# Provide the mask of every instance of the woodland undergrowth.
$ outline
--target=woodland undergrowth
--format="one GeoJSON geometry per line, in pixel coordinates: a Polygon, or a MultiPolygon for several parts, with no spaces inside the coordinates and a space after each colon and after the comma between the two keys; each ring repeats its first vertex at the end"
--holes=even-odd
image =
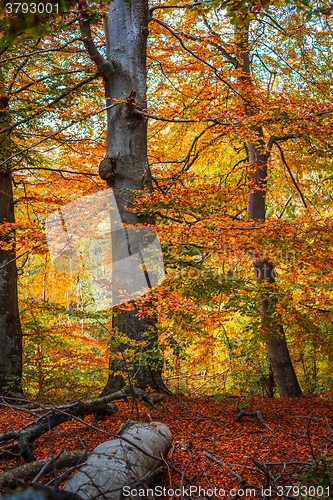
{"type": "MultiPolygon", "coordinates": [[[[331,401],[313,397],[273,399],[275,398],[207,397],[163,396],[163,400],[155,409],[140,401],[117,402],[117,411],[107,416],[85,415],[84,420],[78,418],[65,422],[42,435],[31,444],[30,448],[37,460],[53,457],[64,451],[92,449],[104,441],[115,438],[118,428],[128,420],[159,421],[167,424],[173,435],[173,445],[165,462],[163,471],[149,488],[160,486],[165,489],[162,498],[172,497],[172,491],[180,488],[183,494],[178,498],[186,498],[190,485],[192,489],[191,498],[203,498],[192,488],[203,488],[209,494],[214,488],[225,491],[225,498],[297,498],[301,499],[318,498],[330,498],[326,494],[327,488],[332,488],[333,470],[331,458],[333,454],[333,407],[331,401]]],[[[2,399],[0,410],[0,433],[23,428],[47,411],[37,405],[24,406],[2,399]]],[[[0,447],[0,484],[1,473],[15,466],[15,439],[8,445],[0,447]]],[[[54,485],[56,474],[58,482],[65,469],[56,469],[50,474],[38,478],[38,482],[49,485],[54,485]]],[[[18,483],[29,483],[33,478],[18,483]]],[[[25,464],[21,457],[19,465],[25,464]]]]}

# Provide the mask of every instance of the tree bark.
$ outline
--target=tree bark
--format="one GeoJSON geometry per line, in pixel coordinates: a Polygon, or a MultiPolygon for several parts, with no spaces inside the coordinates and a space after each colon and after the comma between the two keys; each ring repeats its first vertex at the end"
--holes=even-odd
{"type": "MultiPolygon", "coordinates": [[[[265,336],[268,355],[280,397],[296,397],[302,394],[289,353],[281,320],[275,313],[276,304],[270,293],[269,288],[275,281],[274,264],[268,260],[262,257],[259,253],[253,252],[253,261],[255,276],[261,290],[260,294],[262,330],[265,336]]],[[[251,129],[254,133],[255,141],[247,143],[249,167],[249,191],[247,205],[247,217],[248,221],[264,222],[266,214],[267,164],[270,154],[269,148],[265,144],[263,130],[261,126],[251,129]]],[[[251,115],[255,109],[254,94],[254,88],[251,76],[249,40],[249,22],[235,25],[235,48],[238,67],[238,81],[242,97],[242,102],[246,115],[251,115]]]]}
{"type": "Polygon", "coordinates": [[[93,498],[97,500],[120,500],[127,497],[134,498],[130,493],[133,489],[143,490],[144,486],[151,483],[163,464],[162,458],[166,457],[172,445],[172,435],[166,424],[158,422],[145,423],[128,421],[119,432],[119,439],[104,442],[94,449],[87,459],[87,463],[73,476],[65,483],[64,490],[69,492],[78,493],[82,498],[88,500],[93,498]]]}
{"type": "MultiPolygon", "coordinates": [[[[22,336],[20,318],[18,309],[16,255],[14,241],[15,237],[15,233],[13,229],[7,226],[7,223],[14,223],[14,206],[12,184],[12,177],[10,171],[3,169],[0,173],[0,222],[1,226],[0,241],[0,361],[0,395],[10,395],[17,396],[22,394],[21,377],[22,379],[22,336]]],[[[0,122],[5,123],[8,107],[8,100],[3,97],[0,101],[0,122]]],[[[2,151],[0,157],[6,157],[6,151],[9,140],[7,139],[2,144],[2,151]]]]}
{"type": "MultiPolygon", "coordinates": [[[[116,0],[112,5],[110,17],[116,21],[109,20],[105,22],[107,57],[112,63],[115,70],[107,89],[107,97],[118,99],[126,99],[126,105],[109,110],[108,116],[106,157],[113,162],[114,174],[112,180],[108,181],[108,186],[113,189],[122,224],[144,224],[154,222],[150,218],[136,214],[131,210],[133,206],[131,199],[133,192],[152,191],[152,184],[147,155],[147,119],[135,113],[135,104],[144,110],[147,106],[146,93],[147,84],[146,53],[148,30],[148,0],[134,0],[129,4],[121,0],[116,0]],[[112,11],[115,6],[117,11],[112,11]]],[[[148,346],[138,349],[136,356],[141,359],[149,349],[158,352],[155,315],[138,318],[138,308],[128,311],[115,310],[112,323],[114,330],[137,342],[147,341],[148,346]]],[[[149,386],[156,388],[161,387],[161,363],[157,361],[157,366],[150,360],[141,363],[137,360],[130,370],[129,375],[133,376],[142,388],[149,386]]],[[[126,383],[122,375],[113,375],[119,371],[126,372],[126,359],[114,359],[111,354],[109,367],[110,373],[106,389],[118,390],[126,383]]],[[[118,240],[113,243],[112,248],[114,259],[121,258],[126,241],[125,228],[123,241],[118,240]]],[[[115,347],[111,351],[122,352],[130,346],[123,344],[115,347]]],[[[116,282],[120,277],[115,268],[113,277],[116,282]]],[[[147,310],[151,309],[151,304],[146,304],[147,310]]]]}
{"type": "Polygon", "coordinates": [[[7,488],[23,480],[27,480],[33,478],[43,470],[43,476],[47,475],[54,470],[54,461],[58,470],[61,469],[77,465],[87,458],[89,454],[84,451],[70,451],[61,453],[57,459],[48,458],[28,463],[5,472],[0,473],[0,488],[7,488]]]}
{"type": "MultiPolygon", "coordinates": [[[[117,222],[113,222],[111,212],[111,234],[117,231],[118,237],[112,240],[112,248],[113,262],[119,262],[112,270],[112,280],[116,282],[126,279],[127,289],[131,289],[130,280],[134,278],[120,265],[127,255],[131,255],[126,225],[145,224],[154,222],[151,218],[134,213],[131,199],[136,192],[152,191],[152,184],[147,155],[147,119],[135,112],[136,108],[145,109],[147,104],[146,99],[146,50],[148,31],[148,0],[134,0],[130,3],[126,3],[122,0],[115,0],[110,7],[110,18],[105,23],[106,47],[107,57],[105,61],[90,40],[86,22],[81,22],[81,32],[87,36],[85,44],[88,51],[104,78],[107,105],[111,105],[114,99],[121,100],[123,104],[108,110],[106,155],[100,166],[100,176],[113,190],[122,226],[117,228],[117,222]]],[[[156,389],[164,387],[161,377],[162,365],[158,350],[158,343],[156,325],[156,317],[152,314],[152,304],[147,302],[144,306],[149,313],[146,317],[138,316],[139,310],[135,307],[127,311],[114,307],[112,325],[115,336],[127,336],[129,343],[114,342],[112,346],[109,367],[110,375],[103,395],[119,390],[127,383],[122,374],[134,379],[143,388],[150,386],[156,389]],[[132,350],[131,340],[138,346],[134,348],[136,360],[131,364],[126,357],[126,350],[132,350]],[[155,360],[146,358],[149,351],[154,352],[155,360]],[[139,342],[147,344],[139,347],[139,342]]],[[[116,290],[113,295],[113,303],[119,305],[118,294],[116,290]]]]}

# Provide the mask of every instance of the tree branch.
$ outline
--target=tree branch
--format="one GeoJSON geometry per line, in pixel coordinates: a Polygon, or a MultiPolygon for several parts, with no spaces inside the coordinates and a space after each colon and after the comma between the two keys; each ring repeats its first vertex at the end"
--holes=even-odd
{"type": "Polygon", "coordinates": [[[17,94],[27,89],[36,84],[51,78],[53,79],[58,76],[63,76],[78,73],[82,72],[79,70],[74,70],[72,71],[64,72],[50,75],[46,76],[43,77],[37,80],[33,80],[33,81],[17,90],[14,90],[12,93],[11,91],[11,95],[17,94]]]}
{"type": "MultiPolygon", "coordinates": [[[[0,167],[6,163],[13,158],[23,154],[33,148],[45,141],[57,135],[75,124],[79,123],[82,119],[78,120],[74,120],[71,122],[66,126],[59,129],[55,132],[45,137],[41,140],[26,148],[14,154],[6,159],[1,163],[0,162],[0,167]]],[[[106,107],[96,112],[91,113],[86,117],[84,118],[86,119],[92,116],[95,116],[99,114],[108,109],[110,109],[118,105],[117,104],[117,103],[106,107]]],[[[1,171],[6,169],[2,169],[1,171]]]]}
{"type": "Polygon", "coordinates": [[[294,185],[299,193],[305,208],[307,208],[307,204],[306,203],[303,195],[290,169],[290,168],[285,159],[284,154],[281,147],[280,146],[276,141],[275,144],[278,148],[280,152],[281,158],[288,171],[290,176],[292,180],[294,185]]]}
{"type": "Polygon", "coordinates": [[[226,468],[229,472],[232,475],[238,479],[243,486],[244,484],[245,486],[246,482],[243,477],[238,474],[229,467],[223,462],[210,454],[206,452],[203,452],[203,454],[207,459],[216,463],[226,468]]]}
{"type": "Polygon", "coordinates": [[[284,136],[271,136],[268,142],[267,150],[270,152],[274,144],[275,144],[278,142],[284,142],[290,139],[298,137],[300,135],[294,134],[288,134],[284,136]]]}
{"type": "Polygon", "coordinates": [[[248,411],[241,410],[239,414],[237,415],[236,422],[240,422],[240,421],[244,416],[257,417],[260,423],[266,428],[271,431],[272,431],[272,427],[271,429],[265,422],[260,411],[246,412],[248,411]]]}
{"type": "Polygon", "coordinates": [[[95,45],[92,37],[89,18],[84,16],[82,9],[79,13],[79,24],[81,33],[83,38],[83,42],[86,49],[91,59],[95,64],[99,72],[103,77],[104,79],[109,80],[111,77],[114,70],[112,62],[104,58],[100,53],[95,45]]]}
{"type": "Polygon", "coordinates": [[[162,21],[155,18],[153,20],[162,26],[170,32],[179,42],[183,49],[195,58],[213,70],[217,78],[221,81],[231,90],[237,95],[252,108],[255,107],[243,96],[229,83],[225,79],[221,77],[219,70],[196,54],[185,46],[180,36],[168,25],[162,21]]]}
{"type": "Polygon", "coordinates": [[[0,59],[0,64],[18,59],[23,58],[30,57],[38,54],[42,54],[52,52],[60,51],[72,43],[76,41],[82,40],[82,38],[80,37],[75,37],[75,38],[69,41],[62,46],[60,47],[50,49],[40,50],[25,54],[20,55],[5,59],[1,60],[0,59]]]}
{"type": "Polygon", "coordinates": [[[208,122],[212,122],[216,124],[221,125],[228,126],[236,124],[240,122],[221,122],[219,121],[219,117],[217,118],[195,119],[183,119],[171,118],[157,117],[159,116],[149,114],[136,109],[135,113],[148,118],[161,121],[179,123],[189,123],[208,122]]]}
{"type": "MultiPolygon", "coordinates": [[[[44,475],[52,471],[53,463],[52,457],[32,462],[2,473],[0,475],[0,487],[4,488],[26,479],[33,478],[42,471],[44,475]]],[[[61,453],[58,459],[56,459],[56,464],[57,468],[66,468],[78,464],[86,459],[87,455],[86,451],[70,451],[68,452],[61,453]]]]}
{"type": "Polygon", "coordinates": [[[149,9],[149,13],[151,13],[155,10],[160,9],[180,9],[191,8],[196,6],[201,5],[201,2],[198,2],[191,4],[177,5],[179,4],[171,5],[156,5],[149,9]]]}
{"type": "Polygon", "coordinates": [[[35,483],[27,486],[29,487],[17,489],[13,492],[10,492],[10,499],[16,498],[19,500],[35,500],[36,498],[46,500],[84,500],[80,495],[62,490],[55,490],[55,489],[42,484],[35,483]]]}
{"type": "MultiPolygon", "coordinates": [[[[234,67],[237,67],[237,59],[234,57],[222,47],[220,45],[215,42],[209,41],[208,43],[216,48],[219,52],[223,54],[224,58],[225,56],[229,62],[233,64],[234,67]]],[[[221,36],[216,32],[213,29],[209,23],[205,15],[201,16],[203,17],[204,23],[208,29],[213,35],[215,37],[221,39],[221,36]]]]}
{"type": "Polygon", "coordinates": [[[86,84],[89,83],[100,75],[99,71],[93,75],[80,82],[76,85],[70,89],[64,92],[50,103],[43,108],[27,118],[19,121],[12,125],[0,131],[0,135],[7,132],[10,132],[17,127],[30,121],[34,118],[42,114],[46,110],[52,107],[72,92],[80,88],[86,84]]]}

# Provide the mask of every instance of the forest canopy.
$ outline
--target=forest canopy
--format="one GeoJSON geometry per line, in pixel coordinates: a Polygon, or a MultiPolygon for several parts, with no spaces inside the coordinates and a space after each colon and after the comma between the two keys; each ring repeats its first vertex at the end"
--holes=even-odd
{"type": "MultiPolygon", "coordinates": [[[[32,1],[23,4],[1,1],[0,96],[1,183],[0,388],[2,395],[22,395],[54,401],[95,390],[114,391],[133,383],[144,389],[175,391],[190,395],[210,394],[275,396],[326,395],[331,392],[333,296],[332,279],[332,26],[330,5],[324,2],[209,1],[184,4],[116,0],[112,2],[43,2],[35,13],[32,1]],[[84,200],[93,200],[105,191],[113,192],[120,215],[117,239],[109,240],[110,223],[88,216],[73,265],[73,235],[67,227],[73,214],[69,209],[84,200]],[[50,218],[55,217],[67,246],[56,266],[48,242],[47,229],[50,218]],[[134,271],[124,258],[137,254],[143,279],[134,284],[134,271]],[[150,246],[156,235],[155,252],[162,252],[163,267],[150,246]],[[160,277],[152,283],[148,261],[160,277]],[[126,294],[137,286],[142,291],[134,297],[126,294]],[[151,250],[143,260],[142,249],[151,250]]],[[[85,217],[77,217],[80,232],[85,217]]]]}

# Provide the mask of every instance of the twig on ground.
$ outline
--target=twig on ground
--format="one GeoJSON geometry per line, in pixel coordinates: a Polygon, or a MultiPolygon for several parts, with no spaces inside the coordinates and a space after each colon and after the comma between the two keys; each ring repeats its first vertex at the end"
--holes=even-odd
{"type": "Polygon", "coordinates": [[[236,422],[240,422],[241,419],[246,416],[253,417],[257,417],[260,423],[266,428],[272,432],[273,432],[273,429],[266,424],[264,420],[260,411],[246,412],[248,411],[241,410],[237,416],[236,421],[236,422]]]}

